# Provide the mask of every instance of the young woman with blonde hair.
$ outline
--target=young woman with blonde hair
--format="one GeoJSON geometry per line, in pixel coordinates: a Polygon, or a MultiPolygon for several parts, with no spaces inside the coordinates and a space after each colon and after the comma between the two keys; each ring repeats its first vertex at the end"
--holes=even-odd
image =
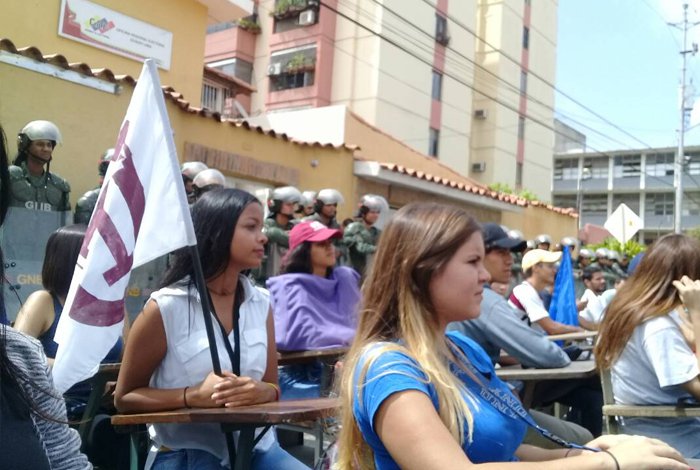
{"type": "Polygon", "coordinates": [[[358,330],[344,367],[341,391],[343,415],[337,469],[459,469],[482,463],[485,469],[515,466],[540,470],[569,468],[584,469],[649,468],[688,469],[679,453],[665,444],[654,439],[624,436],[605,436],[589,443],[590,450],[578,448],[547,450],[521,444],[526,428],[532,421],[505,384],[497,378],[488,356],[476,343],[456,333],[445,334],[445,327],[450,322],[478,317],[484,283],[488,282],[489,276],[483,265],[484,245],[479,225],[463,209],[429,203],[408,205],[399,211],[383,232],[370,273],[363,288],[363,299],[358,330]]]}
{"type": "MultiPolygon", "coordinates": [[[[700,279],[700,241],[684,235],[671,234],[660,238],[645,255],[633,274],[619,290],[609,306],[601,324],[599,340],[595,350],[596,359],[600,369],[611,369],[613,392],[616,403],[631,405],[675,405],[679,402],[700,400],[699,356],[700,336],[700,282],[691,280],[700,279]]],[[[700,458],[700,418],[626,418],[621,424],[624,431],[659,438],[671,444],[687,457],[700,458]]]]}

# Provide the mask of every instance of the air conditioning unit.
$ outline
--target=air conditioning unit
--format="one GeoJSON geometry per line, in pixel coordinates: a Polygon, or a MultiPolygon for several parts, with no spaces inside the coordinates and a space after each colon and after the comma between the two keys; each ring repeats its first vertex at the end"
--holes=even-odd
{"type": "Polygon", "coordinates": [[[477,162],[472,164],[472,172],[477,173],[482,173],[485,171],[486,167],[486,162],[477,162]]]}
{"type": "Polygon", "coordinates": [[[475,119],[484,120],[486,119],[488,114],[486,110],[484,109],[476,109],[473,114],[475,119]]]}
{"type": "Polygon", "coordinates": [[[278,63],[271,63],[268,68],[268,75],[271,76],[280,75],[281,73],[282,67],[282,63],[280,62],[276,62],[278,63]]]}
{"type": "Polygon", "coordinates": [[[302,26],[311,25],[315,23],[316,19],[316,12],[313,10],[306,10],[301,12],[298,18],[298,24],[302,26]]]}

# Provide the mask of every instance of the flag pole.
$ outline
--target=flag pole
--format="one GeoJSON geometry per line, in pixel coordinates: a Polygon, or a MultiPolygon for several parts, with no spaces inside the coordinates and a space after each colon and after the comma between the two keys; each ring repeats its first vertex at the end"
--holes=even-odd
{"type": "MultiPolygon", "coordinates": [[[[194,270],[196,286],[199,294],[212,363],[213,371],[216,375],[221,376],[221,367],[211,315],[212,309],[209,301],[209,297],[198,251],[191,216],[185,208],[189,206],[185,203],[181,210],[186,229],[190,239],[196,242],[188,247],[194,270]]],[[[159,85],[156,90],[160,97],[156,100],[163,122],[168,125],[164,132],[171,130],[169,118],[165,105],[156,65],[154,59],[147,59],[144,64],[148,69],[153,83],[159,85]]],[[[225,431],[222,424],[222,431],[225,436],[231,469],[235,467],[237,453],[232,431],[225,431]]],[[[168,151],[171,156],[170,161],[173,168],[174,174],[178,174],[179,170],[177,162],[176,151],[172,135],[165,137],[168,151]]],[[[180,201],[186,201],[184,185],[180,184],[175,186],[180,195],[180,201]]]]}

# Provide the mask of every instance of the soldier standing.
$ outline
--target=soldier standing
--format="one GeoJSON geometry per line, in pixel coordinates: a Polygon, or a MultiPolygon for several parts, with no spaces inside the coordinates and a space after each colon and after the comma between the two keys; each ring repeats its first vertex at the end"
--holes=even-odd
{"type": "Polygon", "coordinates": [[[74,223],[79,224],[88,224],[97,202],[99,195],[109,163],[113,159],[114,153],[114,148],[109,148],[103,155],[98,166],[98,170],[99,184],[94,188],[88,191],[77,201],[74,218],[74,223]]]}
{"type": "Polygon", "coordinates": [[[265,246],[265,257],[261,268],[262,274],[257,280],[263,285],[268,278],[279,274],[282,259],[289,247],[289,231],[294,227],[294,214],[295,204],[300,202],[302,195],[297,188],[290,186],[275,188],[268,200],[269,216],[265,219],[263,230],[268,240],[265,246]]]}
{"type": "Polygon", "coordinates": [[[195,177],[201,172],[208,169],[207,165],[198,161],[190,161],[182,164],[181,169],[181,173],[187,196],[189,203],[193,203],[195,199],[193,183],[195,177]]]}
{"type": "Polygon", "coordinates": [[[341,229],[341,228],[336,219],[338,204],[344,204],[344,199],[341,193],[335,189],[322,189],[318,194],[314,203],[314,214],[311,215],[305,218],[304,221],[317,221],[330,228],[337,229],[341,229]]]}
{"type": "Polygon", "coordinates": [[[364,277],[367,264],[369,259],[375,251],[380,234],[380,230],[374,226],[381,213],[382,209],[388,208],[388,203],[380,196],[371,194],[367,194],[361,198],[360,205],[358,212],[358,220],[348,225],[343,236],[343,241],[347,248],[349,263],[360,275],[364,277]]]}
{"type": "Polygon", "coordinates": [[[71,190],[68,182],[59,176],[50,172],[50,163],[52,159],[52,154],[57,144],[62,141],[60,132],[56,125],[51,122],[43,120],[29,122],[18,134],[18,154],[9,170],[10,176],[10,206],[32,210],[47,211],[70,211],[69,195],[71,190]]]}

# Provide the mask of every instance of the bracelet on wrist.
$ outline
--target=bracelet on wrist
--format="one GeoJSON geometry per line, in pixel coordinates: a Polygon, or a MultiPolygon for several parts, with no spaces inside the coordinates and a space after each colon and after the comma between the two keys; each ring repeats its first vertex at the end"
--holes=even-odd
{"type": "Polygon", "coordinates": [[[275,391],[275,397],[274,401],[279,401],[280,397],[280,389],[278,385],[270,382],[262,382],[272,387],[275,391]]]}

